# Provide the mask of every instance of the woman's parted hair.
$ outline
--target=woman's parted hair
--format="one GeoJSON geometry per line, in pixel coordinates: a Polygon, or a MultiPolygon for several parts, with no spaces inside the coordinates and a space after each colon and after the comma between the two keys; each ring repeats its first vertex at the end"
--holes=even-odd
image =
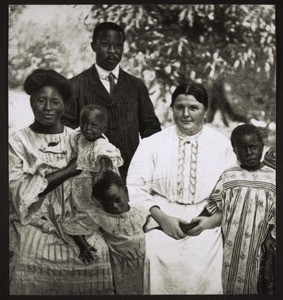
{"type": "Polygon", "coordinates": [[[206,111],[208,107],[208,96],[207,92],[205,88],[202,84],[192,81],[192,82],[179,85],[175,90],[172,95],[171,107],[173,107],[174,104],[176,99],[179,95],[193,95],[196,99],[196,100],[204,105],[206,111]]]}
{"type": "Polygon", "coordinates": [[[54,70],[50,69],[36,69],[27,77],[24,83],[24,89],[25,91],[28,95],[32,95],[36,92],[41,88],[45,86],[52,86],[58,89],[64,101],[68,100],[71,96],[72,94],[72,90],[71,85],[68,79],[54,70]]]}

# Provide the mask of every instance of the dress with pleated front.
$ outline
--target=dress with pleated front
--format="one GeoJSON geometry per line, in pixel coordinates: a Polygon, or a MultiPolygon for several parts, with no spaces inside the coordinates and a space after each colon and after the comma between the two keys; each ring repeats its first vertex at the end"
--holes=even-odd
{"type": "Polygon", "coordinates": [[[10,195],[10,250],[13,255],[10,262],[10,295],[84,295],[113,294],[114,292],[108,247],[105,242],[102,233],[95,228],[92,233],[86,238],[91,242],[95,240],[97,251],[94,262],[88,265],[83,264],[79,257],[79,250],[71,239],[66,233],[62,224],[73,218],[77,218],[79,213],[74,208],[74,203],[72,198],[71,181],[67,180],[57,188],[42,197],[37,196],[47,187],[47,180],[43,177],[49,173],[66,166],[72,157],[73,152],[69,139],[72,129],[65,127],[63,133],[57,134],[41,134],[33,132],[30,128],[23,129],[9,137],[9,173],[10,195]]]}

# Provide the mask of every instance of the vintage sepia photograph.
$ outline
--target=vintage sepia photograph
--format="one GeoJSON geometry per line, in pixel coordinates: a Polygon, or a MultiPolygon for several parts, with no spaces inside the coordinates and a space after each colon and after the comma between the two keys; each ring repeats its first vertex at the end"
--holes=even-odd
{"type": "Polygon", "coordinates": [[[277,293],[276,266],[276,116],[277,76],[276,4],[114,4],[108,3],[91,5],[73,4],[8,4],[8,96],[9,232],[9,295],[73,296],[74,295],[273,295],[277,293]]]}

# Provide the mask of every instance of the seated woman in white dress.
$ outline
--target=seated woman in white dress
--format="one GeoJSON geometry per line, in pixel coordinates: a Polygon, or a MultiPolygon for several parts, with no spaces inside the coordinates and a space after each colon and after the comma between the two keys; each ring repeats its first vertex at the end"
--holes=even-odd
{"type": "Polygon", "coordinates": [[[172,108],[175,125],[142,140],[131,162],[127,177],[127,184],[129,192],[130,204],[150,212],[152,222],[148,224],[147,228],[153,228],[146,233],[146,252],[149,259],[150,276],[149,281],[149,294],[222,294],[221,274],[223,253],[220,227],[209,230],[196,237],[190,237],[182,231],[183,225],[188,223],[202,211],[207,202],[203,200],[210,194],[220,175],[227,168],[237,163],[229,139],[217,131],[204,124],[208,106],[208,96],[204,87],[200,83],[191,82],[177,87],[172,96],[172,108]],[[162,229],[154,229],[154,224],[162,229]]]}
{"type": "Polygon", "coordinates": [[[71,97],[71,87],[67,79],[53,70],[37,69],[28,76],[24,84],[24,88],[27,94],[31,95],[30,101],[35,120],[30,126],[15,133],[9,138],[9,178],[11,211],[10,216],[10,250],[13,255],[10,264],[10,295],[83,295],[110,294],[114,293],[108,247],[100,231],[93,229],[88,238],[96,240],[96,258],[89,264],[84,264],[79,256],[80,252],[73,238],[64,232],[63,223],[75,217],[78,213],[74,208],[71,186],[71,178],[77,175],[82,171],[76,169],[76,158],[70,143],[70,136],[74,130],[62,125],[60,121],[64,108],[64,103],[71,97]]]}

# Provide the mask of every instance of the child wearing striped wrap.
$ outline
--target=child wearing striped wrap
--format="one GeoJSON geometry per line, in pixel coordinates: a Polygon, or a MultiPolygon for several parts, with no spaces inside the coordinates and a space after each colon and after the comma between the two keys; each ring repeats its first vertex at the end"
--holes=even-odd
{"type": "Polygon", "coordinates": [[[222,272],[223,294],[257,294],[274,292],[274,277],[269,275],[274,273],[274,265],[271,261],[276,249],[275,223],[276,211],[276,205],[275,170],[268,165],[274,166],[275,156],[272,151],[267,153],[264,162],[261,161],[264,146],[261,134],[255,126],[248,124],[237,126],[233,131],[231,137],[231,142],[238,159],[239,165],[226,170],[222,174],[209,198],[205,209],[209,212],[211,216],[200,216],[192,220],[198,225],[187,231],[187,235],[199,235],[203,230],[213,228],[221,225],[224,243],[224,251],[222,272]]]}

